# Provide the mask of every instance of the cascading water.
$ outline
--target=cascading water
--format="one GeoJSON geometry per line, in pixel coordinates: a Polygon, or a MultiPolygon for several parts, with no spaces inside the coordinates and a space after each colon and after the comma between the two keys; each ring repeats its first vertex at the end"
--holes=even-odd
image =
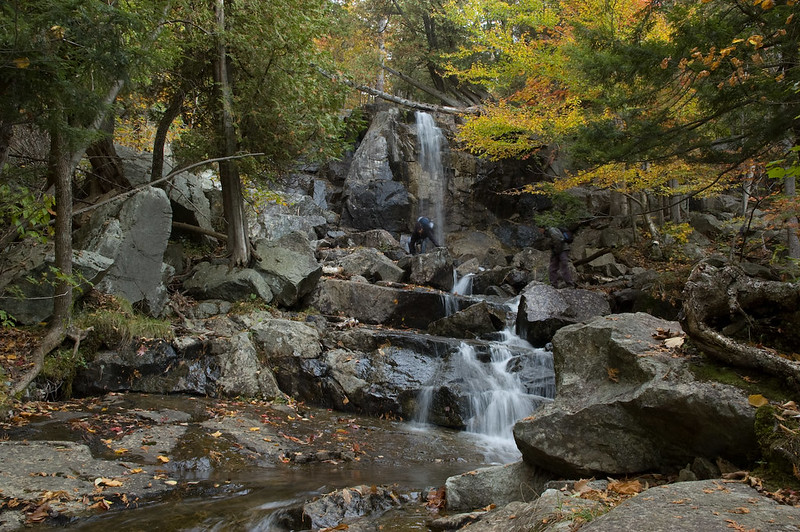
{"type": "MultiPolygon", "coordinates": [[[[445,370],[435,377],[435,382],[421,390],[418,399],[418,411],[417,422],[425,423],[429,421],[429,411],[438,393],[454,394],[459,397],[460,415],[466,430],[484,443],[489,460],[500,462],[510,462],[520,456],[513,438],[513,426],[519,420],[531,414],[537,407],[555,396],[555,379],[551,353],[543,349],[536,349],[513,332],[514,314],[519,301],[513,300],[507,304],[510,309],[507,328],[501,333],[501,340],[486,342],[462,342],[445,370]]],[[[445,304],[448,314],[456,313],[457,307],[456,295],[470,295],[472,276],[456,279],[452,293],[445,296],[445,304]]]]}
{"type": "Polygon", "coordinates": [[[419,182],[418,199],[418,212],[420,216],[426,216],[434,220],[434,235],[438,243],[444,244],[444,233],[445,219],[444,198],[446,186],[441,154],[445,143],[445,137],[441,131],[436,125],[432,115],[417,111],[416,116],[417,132],[418,136],[419,162],[423,175],[419,182]]]}

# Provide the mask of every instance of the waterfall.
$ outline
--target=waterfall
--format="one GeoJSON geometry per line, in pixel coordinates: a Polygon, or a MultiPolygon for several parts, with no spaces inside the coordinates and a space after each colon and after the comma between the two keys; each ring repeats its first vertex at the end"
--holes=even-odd
{"type": "Polygon", "coordinates": [[[449,294],[445,293],[442,294],[443,304],[446,317],[455,314],[458,310],[458,302],[456,296],[468,296],[472,294],[472,281],[474,274],[470,273],[465,275],[459,280],[457,271],[454,268],[453,273],[453,287],[449,294]]]}
{"type": "Polygon", "coordinates": [[[444,205],[445,190],[446,186],[441,154],[445,142],[445,138],[441,131],[436,125],[432,115],[417,111],[416,116],[417,130],[418,136],[419,162],[423,175],[419,182],[418,199],[418,215],[430,217],[434,222],[434,233],[436,240],[439,244],[444,245],[445,210],[444,205]]]}

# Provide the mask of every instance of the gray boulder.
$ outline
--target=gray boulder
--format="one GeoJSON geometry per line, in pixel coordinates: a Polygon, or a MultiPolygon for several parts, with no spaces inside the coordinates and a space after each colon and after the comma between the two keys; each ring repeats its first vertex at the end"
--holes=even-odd
{"type": "Polygon", "coordinates": [[[174,221],[185,223],[196,226],[208,231],[214,231],[212,224],[212,215],[210,203],[204,189],[211,188],[210,177],[206,175],[200,175],[187,172],[182,172],[160,186],[166,191],[171,203],[174,221]]]}
{"type": "Polygon", "coordinates": [[[606,514],[600,516],[583,526],[580,530],[590,532],[627,532],[633,530],[649,530],[654,531],[685,530],[726,532],[732,530],[786,531],[800,529],[800,508],[780,504],[745,483],[715,480],[681,482],[651,488],[635,497],[629,498],[606,514]]]}
{"type": "MultiPolygon", "coordinates": [[[[45,255],[48,250],[52,250],[52,244],[44,246],[36,246],[22,263],[19,273],[5,286],[4,293],[9,295],[0,296],[0,308],[8,313],[20,325],[34,325],[47,320],[53,314],[53,301],[55,276],[51,269],[54,264],[52,253],[45,255]]],[[[113,263],[110,259],[99,254],[84,250],[80,251],[76,250],[73,254],[72,266],[73,274],[79,278],[80,282],[73,296],[76,300],[93,285],[98,284],[113,263]]]]}
{"type": "Polygon", "coordinates": [[[484,300],[454,314],[435,321],[428,326],[428,333],[456,338],[477,338],[502,331],[505,327],[506,309],[489,303],[484,300]]]}
{"type": "Polygon", "coordinates": [[[541,347],[547,344],[561,327],[572,324],[586,321],[597,316],[610,314],[610,304],[603,295],[593,291],[578,289],[556,289],[549,285],[537,282],[533,282],[522,291],[517,315],[516,328],[517,334],[535,346],[541,347]]]}
{"type": "Polygon", "coordinates": [[[221,300],[233,302],[246,300],[255,295],[269,304],[273,299],[273,292],[262,274],[252,269],[246,268],[231,267],[225,264],[214,264],[207,262],[201,262],[194,269],[190,278],[185,281],[183,286],[188,295],[200,300],[221,300]]]}
{"type": "Polygon", "coordinates": [[[423,253],[416,255],[411,258],[411,267],[410,282],[419,285],[431,286],[442,290],[449,291],[453,288],[454,282],[454,270],[452,258],[446,248],[438,248],[433,251],[428,253],[423,253]]]}
{"type": "Polygon", "coordinates": [[[255,269],[263,276],[274,295],[275,302],[290,308],[295,305],[315,288],[322,274],[322,267],[316,260],[313,247],[305,234],[294,232],[283,236],[276,240],[261,240],[256,245],[256,252],[260,258],[255,269]]]}
{"type": "Polygon", "coordinates": [[[130,197],[100,207],[94,211],[89,222],[76,234],[75,248],[88,250],[110,258],[113,263],[100,283],[94,287],[100,291],[121,297],[133,304],[138,304],[151,315],[158,316],[161,312],[168,298],[164,282],[171,271],[163,267],[163,260],[172,226],[172,211],[168,197],[163,190],[151,187],[140,190],[130,197]]]}
{"type": "Polygon", "coordinates": [[[219,366],[220,374],[216,382],[220,394],[229,397],[241,396],[265,399],[273,399],[283,396],[269,366],[262,364],[256,349],[247,332],[241,332],[233,336],[227,341],[218,346],[217,361],[219,366]]]}
{"type": "Polygon", "coordinates": [[[343,186],[343,203],[342,222],[346,225],[363,230],[382,228],[394,233],[399,233],[407,229],[411,202],[411,198],[404,182],[406,178],[403,174],[404,160],[408,158],[404,153],[412,151],[412,146],[404,146],[398,133],[397,109],[378,112],[365,136],[355,153],[343,186]]]}
{"type": "Polygon", "coordinates": [[[545,468],[567,477],[615,475],[683,467],[697,456],[712,459],[722,457],[733,462],[744,461],[756,447],[753,425],[754,411],[741,390],[726,385],[695,380],[686,359],[675,356],[660,337],[682,332],[679,324],[640,313],[599,317],[586,324],[570,325],[559,330],[553,339],[557,394],[555,400],[515,426],[515,438],[526,462],[545,468]]]}
{"type": "Polygon", "coordinates": [[[552,475],[529,465],[522,461],[509,464],[479,469],[448,478],[445,485],[447,496],[447,511],[467,511],[485,507],[494,504],[498,506],[505,505],[513,501],[522,501],[527,502],[537,499],[544,490],[545,483],[552,479],[552,475]]]}
{"type": "Polygon", "coordinates": [[[378,250],[371,248],[359,248],[352,253],[343,257],[338,260],[338,264],[342,269],[344,275],[350,277],[354,275],[360,275],[372,282],[382,281],[395,282],[401,282],[405,275],[405,271],[378,250]]]}
{"type": "Polygon", "coordinates": [[[300,194],[286,194],[282,202],[265,202],[258,205],[258,212],[248,217],[250,222],[249,235],[254,241],[263,239],[274,241],[292,233],[302,233],[310,240],[315,240],[326,233],[327,225],[326,212],[316,204],[311,197],[300,194]]]}
{"type": "Polygon", "coordinates": [[[396,327],[411,327],[424,330],[434,321],[447,315],[447,298],[451,299],[457,311],[475,303],[473,299],[419,288],[403,289],[358,282],[323,277],[309,296],[307,303],[318,310],[321,314],[331,316],[345,316],[367,324],[378,324],[396,327]]]}

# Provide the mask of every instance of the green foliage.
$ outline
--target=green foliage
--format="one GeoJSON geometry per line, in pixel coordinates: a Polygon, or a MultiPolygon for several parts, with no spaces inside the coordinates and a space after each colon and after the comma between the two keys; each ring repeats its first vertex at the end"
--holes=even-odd
{"type": "Polygon", "coordinates": [[[686,244],[693,230],[689,223],[681,223],[667,222],[660,228],[662,233],[672,239],[678,244],[686,244]]]}
{"type": "Polygon", "coordinates": [[[0,309],[0,327],[13,327],[15,324],[15,320],[13,316],[9,314],[4,310],[0,309]]]}
{"type": "Polygon", "coordinates": [[[55,201],[53,196],[34,192],[23,186],[15,186],[11,184],[0,184],[0,226],[5,227],[12,226],[20,238],[31,237],[43,243],[52,234],[52,230],[48,225],[52,215],[55,201]]]}
{"type": "Polygon", "coordinates": [[[585,203],[582,199],[567,192],[561,191],[553,191],[550,196],[553,204],[551,209],[537,214],[533,217],[537,226],[544,227],[556,226],[557,227],[574,227],[581,221],[589,216],[585,203]]]}
{"type": "Polygon", "coordinates": [[[86,367],[87,363],[82,352],[67,348],[60,348],[47,355],[44,361],[39,378],[44,379],[53,384],[63,397],[68,398],[72,396],[72,384],[79,368],[86,367]]]}
{"type": "Polygon", "coordinates": [[[767,404],[758,408],[755,417],[754,428],[762,459],[759,466],[753,473],[764,480],[767,487],[774,490],[788,486],[795,490],[800,489],[800,480],[798,480],[798,462],[797,458],[800,454],[800,425],[794,415],[782,415],[774,405],[767,404]]]}
{"type": "Polygon", "coordinates": [[[122,299],[93,292],[88,298],[88,302],[84,307],[75,317],[75,324],[82,329],[92,329],[91,333],[87,339],[82,342],[82,351],[92,353],[103,346],[113,349],[117,348],[135,339],[146,338],[155,338],[167,340],[171,340],[173,336],[172,326],[169,321],[153,318],[135,311],[129,303],[122,299]]]}

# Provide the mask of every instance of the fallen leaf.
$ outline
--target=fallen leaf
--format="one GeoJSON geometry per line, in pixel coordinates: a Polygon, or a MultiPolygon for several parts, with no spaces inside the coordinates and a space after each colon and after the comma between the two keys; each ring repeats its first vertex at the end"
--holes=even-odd
{"type": "Polygon", "coordinates": [[[681,347],[684,343],[685,339],[681,337],[675,337],[664,340],[664,345],[669,348],[677,348],[681,347]]]}
{"type": "Polygon", "coordinates": [[[122,486],[122,482],[118,480],[100,477],[94,480],[94,485],[98,486],[117,487],[122,486]]]}
{"type": "Polygon", "coordinates": [[[217,431],[209,435],[213,436],[211,437],[217,438],[221,436],[223,434],[219,431],[217,431]]]}
{"type": "Polygon", "coordinates": [[[167,463],[171,460],[167,457],[162,455],[158,455],[160,456],[157,456],[157,460],[162,463],[167,463]]]}
{"type": "Polygon", "coordinates": [[[769,403],[769,402],[763,395],[759,394],[749,395],[748,401],[750,405],[758,408],[765,405],[769,403]]]}

